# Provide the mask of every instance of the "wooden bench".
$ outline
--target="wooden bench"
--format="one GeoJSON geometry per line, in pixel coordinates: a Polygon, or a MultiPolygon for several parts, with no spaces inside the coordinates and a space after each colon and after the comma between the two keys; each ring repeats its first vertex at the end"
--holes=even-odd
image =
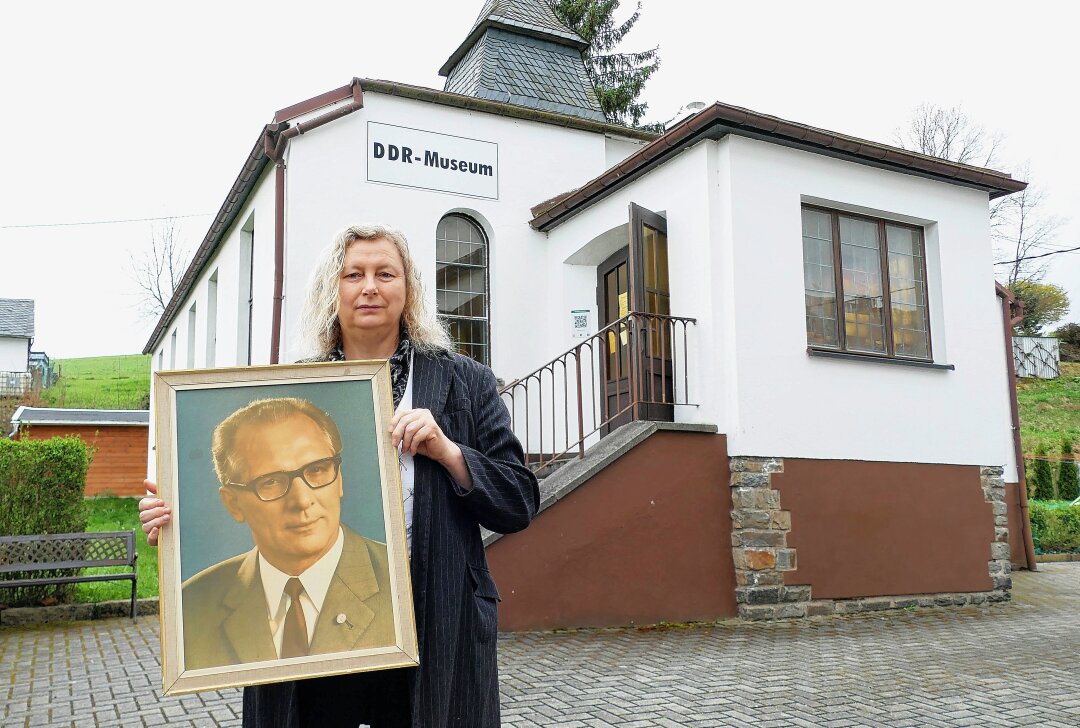
{"type": "Polygon", "coordinates": [[[69,576],[42,575],[8,580],[0,579],[0,588],[12,588],[84,582],[131,580],[131,619],[136,618],[136,590],[137,584],[135,530],[112,532],[54,534],[14,536],[0,536],[0,575],[16,572],[38,572],[95,567],[128,566],[131,572],[96,574],[77,574],[69,576]]]}

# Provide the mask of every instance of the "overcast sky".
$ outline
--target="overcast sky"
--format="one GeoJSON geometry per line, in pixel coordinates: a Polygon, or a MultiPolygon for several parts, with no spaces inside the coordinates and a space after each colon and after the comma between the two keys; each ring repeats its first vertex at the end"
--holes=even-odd
{"type": "MultiPolygon", "coordinates": [[[[169,4],[103,1],[18,3],[5,7],[0,42],[0,100],[4,149],[0,177],[0,297],[34,298],[37,304],[35,349],[59,358],[140,352],[155,322],[138,316],[130,262],[149,243],[153,222],[63,226],[69,223],[193,215],[182,220],[181,233],[193,248],[201,239],[258,135],[275,110],[365,76],[441,88],[437,70],[467,33],[484,0],[443,0],[439,2],[190,2],[169,4]]],[[[680,0],[645,0],[641,20],[625,42],[627,50],[659,45],[663,65],[645,89],[652,121],[669,119],[685,102],[718,100],[838,132],[889,143],[920,102],[962,107],[966,114],[1006,139],[1002,155],[1007,171],[1029,161],[1032,179],[1049,193],[1046,212],[1070,219],[1057,236],[1061,247],[1080,245],[1080,148],[1073,133],[1077,39],[1063,3],[969,2],[813,2],[727,3],[680,0]]],[[[1058,255],[1047,279],[1065,287],[1075,303],[1070,319],[1080,322],[1080,254],[1058,255]]]]}

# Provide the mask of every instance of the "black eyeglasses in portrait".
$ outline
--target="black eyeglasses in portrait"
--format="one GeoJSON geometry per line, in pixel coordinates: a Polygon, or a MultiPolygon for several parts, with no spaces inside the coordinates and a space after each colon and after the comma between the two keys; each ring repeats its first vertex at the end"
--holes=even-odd
{"type": "Polygon", "coordinates": [[[294,479],[299,477],[312,489],[322,488],[336,481],[343,458],[338,454],[331,457],[320,459],[307,464],[295,470],[271,472],[260,476],[247,483],[230,482],[228,485],[253,491],[260,500],[268,502],[279,499],[287,495],[294,479]]]}

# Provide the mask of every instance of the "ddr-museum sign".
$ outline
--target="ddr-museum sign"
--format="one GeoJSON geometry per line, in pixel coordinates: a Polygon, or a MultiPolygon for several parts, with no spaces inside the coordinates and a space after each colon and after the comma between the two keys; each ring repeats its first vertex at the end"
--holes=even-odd
{"type": "Polygon", "coordinates": [[[490,142],[375,122],[368,122],[368,138],[367,179],[372,181],[498,200],[498,144],[490,142]]]}

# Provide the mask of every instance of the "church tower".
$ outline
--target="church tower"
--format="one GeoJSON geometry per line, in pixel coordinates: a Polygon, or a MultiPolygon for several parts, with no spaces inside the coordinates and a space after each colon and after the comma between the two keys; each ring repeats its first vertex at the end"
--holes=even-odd
{"type": "Polygon", "coordinates": [[[587,72],[582,52],[589,46],[580,36],[559,21],[545,0],[486,0],[485,6],[466,38],[439,70],[440,75],[447,77],[444,87],[446,91],[599,121],[606,120],[587,72]]]}

